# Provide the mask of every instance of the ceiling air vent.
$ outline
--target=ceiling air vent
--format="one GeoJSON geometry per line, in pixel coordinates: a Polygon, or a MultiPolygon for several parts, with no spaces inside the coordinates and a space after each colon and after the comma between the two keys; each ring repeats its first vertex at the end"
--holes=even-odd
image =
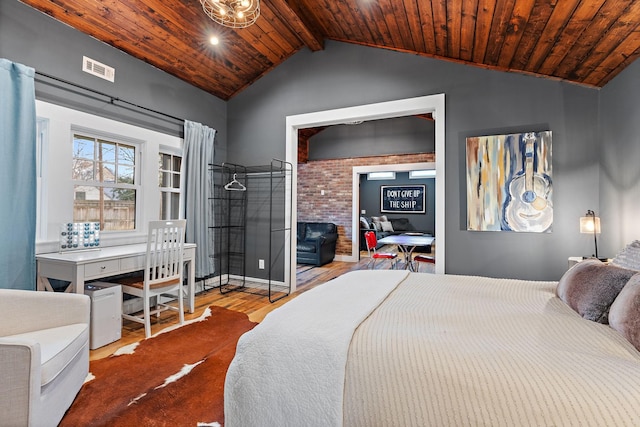
{"type": "Polygon", "coordinates": [[[115,73],[115,69],[92,59],[85,56],[83,56],[83,71],[114,83],[115,73]]]}

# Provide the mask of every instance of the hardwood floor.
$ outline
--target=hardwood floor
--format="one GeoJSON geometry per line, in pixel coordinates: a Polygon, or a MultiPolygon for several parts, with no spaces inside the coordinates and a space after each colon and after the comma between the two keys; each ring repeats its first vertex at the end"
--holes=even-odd
{"type": "MultiPolygon", "coordinates": [[[[303,265],[298,266],[297,281],[297,291],[290,295],[274,303],[270,303],[268,297],[263,294],[258,294],[240,291],[235,291],[221,294],[218,287],[197,294],[195,300],[196,305],[194,314],[185,313],[185,321],[200,317],[208,306],[214,305],[245,313],[249,316],[250,321],[259,322],[271,311],[310,289],[349,271],[365,267],[367,259],[356,263],[335,261],[324,266],[318,267],[303,265]]],[[[94,360],[106,357],[112,354],[119,348],[139,341],[144,339],[144,325],[137,323],[123,320],[122,339],[108,345],[90,351],[90,359],[94,360]]],[[[155,316],[152,320],[152,335],[167,327],[172,326],[177,323],[177,312],[163,312],[158,320],[155,316]]]]}
{"type": "MultiPolygon", "coordinates": [[[[297,272],[297,289],[295,293],[281,299],[274,303],[270,303],[265,293],[257,294],[252,292],[236,291],[221,294],[218,287],[197,294],[195,300],[196,306],[194,314],[185,313],[185,321],[200,317],[207,307],[214,305],[241,312],[246,313],[251,321],[258,322],[262,321],[267,314],[304,292],[347,272],[366,268],[369,260],[365,251],[361,256],[361,260],[356,263],[335,261],[320,267],[305,265],[298,265],[297,272]]],[[[101,359],[114,353],[117,349],[144,339],[144,328],[142,324],[124,320],[121,339],[115,342],[91,351],[90,356],[91,360],[101,359]]],[[[152,320],[152,334],[177,323],[177,312],[163,312],[158,320],[155,316],[152,320]]],[[[379,262],[375,265],[376,269],[389,269],[389,262],[379,262]]]]}

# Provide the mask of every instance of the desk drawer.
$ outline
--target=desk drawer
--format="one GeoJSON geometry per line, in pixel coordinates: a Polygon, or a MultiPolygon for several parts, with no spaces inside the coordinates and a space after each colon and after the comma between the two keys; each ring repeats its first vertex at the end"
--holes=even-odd
{"type": "Polygon", "coordinates": [[[108,275],[113,275],[118,273],[120,267],[119,260],[115,259],[116,260],[108,260],[91,263],[85,265],[85,279],[104,277],[108,275]]]}
{"type": "Polygon", "coordinates": [[[139,255],[139,256],[124,258],[120,260],[120,269],[122,273],[143,270],[145,267],[145,255],[139,255]]]}

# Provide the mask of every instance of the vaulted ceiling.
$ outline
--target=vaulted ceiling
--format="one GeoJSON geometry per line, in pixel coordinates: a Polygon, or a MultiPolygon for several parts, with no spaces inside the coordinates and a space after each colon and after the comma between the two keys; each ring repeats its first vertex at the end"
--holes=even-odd
{"type": "Polygon", "coordinates": [[[242,30],[221,27],[206,16],[199,0],[20,0],[25,3],[75,28],[175,76],[224,100],[230,99],[301,49],[323,50],[325,40],[333,40],[440,58],[492,69],[525,73],[569,81],[600,88],[640,56],[640,1],[634,0],[261,0],[261,14],[255,24],[242,30]],[[208,41],[214,34],[221,43],[214,47],[208,41]]]}

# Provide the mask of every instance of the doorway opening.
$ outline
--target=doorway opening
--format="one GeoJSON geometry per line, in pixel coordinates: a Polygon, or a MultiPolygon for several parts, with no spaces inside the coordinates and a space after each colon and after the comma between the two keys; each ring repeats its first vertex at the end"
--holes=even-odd
{"type": "Polygon", "coordinates": [[[352,252],[350,257],[342,257],[341,260],[344,261],[357,262],[360,257],[360,228],[359,223],[360,213],[360,200],[361,196],[360,189],[360,183],[361,175],[365,175],[372,172],[409,172],[419,170],[436,170],[436,162],[423,162],[421,163],[414,163],[383,165],[356,166],[353,168],[352,189],[353,198],[352,203],[353,208],[352,217],[352,252]]]}
{"type": "MultiPolygon", "coordinates": [[[[439,238],[438,245],[440,255],[436,263],[436,273],[445,273],[445,267],[445,217],[444,213],[445,203],[445,107],[444,94],[437,94],[412,98],[309,113],[286,117],[286,156],[285,160],[293,165],[294,174],[289,190],[292,196],[287,198],[287,203],[295,203],[297,199],[297,176],[295,172],[297,168],[298,129],[305,128],[340,124],[357,121],[364,121],[431,113],[435,119],[436,175],[436,234],[439,238]]],[[[291,284],[291,292],[295,292],[296,286],[296,244],[295,239],[291,239],[292,244],[285,255],[285,281],[291,284]]],[[[295,206],[287,206],[292,212],[291,224],[285,224],[295,236],[297,232],[296,228],[297,214],[295,206]]],[[[358,208],[357,200],[353,208],[356,213],[358,208]]],[[[355,222],[357,226],[357,217],[354,213],[355,222]]]]}

